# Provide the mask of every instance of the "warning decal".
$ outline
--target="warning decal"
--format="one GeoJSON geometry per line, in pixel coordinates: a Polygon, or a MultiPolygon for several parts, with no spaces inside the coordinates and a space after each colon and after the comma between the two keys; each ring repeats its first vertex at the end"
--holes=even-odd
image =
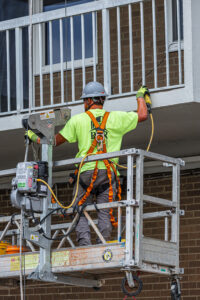
{"type": "Polygon", "coordinates": [[[54,111],[48,111],[50,112],[41,113],[40,115],[40,119],[43,120],[55,118],[55,114],[54,111]]]}
{"type": "MultiPolygon", "coordinates": [[[[22,257],[22,268],[24,268],[24,260],[25,262],[25,269],[33,269],[37,267],[39,260],[39,254],[35,254],[31,255],[27,255],[26,258],[23,254],[22,257]]],[[[10,271],[19,271],[20,269],[20,256],[14,256],[16,257],[11,257],[10,266],[10,271]]]]}
{"type": "Polygon", "coordinates": [[[52,267],[67,266],[69,265],[69,251],[63,251],[61,252],[53,252],[52,255],[52,267]]]}

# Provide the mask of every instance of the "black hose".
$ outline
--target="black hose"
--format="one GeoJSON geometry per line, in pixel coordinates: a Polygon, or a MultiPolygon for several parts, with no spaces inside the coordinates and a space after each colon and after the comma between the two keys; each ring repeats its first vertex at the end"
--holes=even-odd
{"type": "Polygon", "coordinates": [[[40,225],[43,224],[47,217],[54,213],[56,211],[61,210],[60,206],[59,208],[55,208],[55,209],[50,211],[39,223],[40,225]]]}
{"type": "MultiPolygon", "coordinates": [[[[43,231],[42,227],[41,230],[40,228],[41,232],[41,233],[45,238],[49,240],[54,241],[60,240],[68,236],[73,232],[77,225],[84,210],[87,205],[86,203],[84,204],[83,204],[80,210],[77,209],[78,214],[78,218],[76,222],[72,227],[68,233],[64,235],[62,235],[56,238],[51,238],[47,236],[46,235],[43,231]]],[[[44,218],[45,220],[49,214],[54,212],[54,211],[62,208],[58,208],[52,211],[48,214],[40,221],[40,225],[44,222],[44,218]]]]}

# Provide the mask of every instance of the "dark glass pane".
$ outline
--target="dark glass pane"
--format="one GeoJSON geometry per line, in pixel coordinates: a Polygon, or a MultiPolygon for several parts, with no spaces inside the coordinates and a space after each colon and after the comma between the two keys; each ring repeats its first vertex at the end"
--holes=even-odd
{"type": "MultiPolygon", "coordinates": [[[[76,15],[73,19],[74,41],[74,59],[77,60],[82,58],[82,53],[81,22],[81,17],[76,15]]],[[[85,57],[87,58],[92,57],[93,53],[92,48],[92,15],[93,14],[89,13],[84,15],[85,29],[85,57]]],[[[63,51],[64,61],[71,61],[71,38],[70,23],[70,19],[63,19],[63,51]]],[[[67,11],[67,7],[94,1],[95,0],[77,0],[65,1],[45,0],[44,3],[44,11],[48,11],[66,7],[67,11]]],[[[60,40],[59,25],[59,21],[57,20],[52,22],[52,29],[53,51],[53,64],[60,63],[60,40]]],[[[49,37],[49,24],[46,24],[46,65],[50,65],[50,58],[49,37]]]]}
{"type": "Polygon", "coordinates": [[[88,58],[92,57],[93,55],[93,45],[92,28],[92,14],[90,13],[84,15],[85,27],[85,57],[88,58]]]}
{"type": "Polygon", "coordinates": [[[16,102],[16,65],[15,48],[15,31],[13,30],[11,31],[10,32],[10,78],[11,96],[11,110],[16,110],[17,107],[16,102]]]}
{"type": "MultiPolygon", "coordinates": [[[[1,69],[0,76],[0,111],[3,112],[7,111],[7,64],[6,41],[6,36],[5,32],[0,32],[0,41],[1,45],[0,50],[0,71],[1,69]]],[[[3,21],[25,16],[29,15],[28,14],[28,0],[14,0],[10,1],[6,0],[0,0],[0,21],[3,21]]],[[[15,47],[15,34],[14,30],[9,30],[10,54],[10,91],[11,101],[10,105],[12,110],[16,110],[16,70],[15,47]]],[[[25,98],[27,99],[28,90],[28,86],[27,82],[28,78],[28,73],[27,69],[28,67],[26,58],[28,57],[28,40],[23,38],[23,46],[22,44],[23,52],[23,56],[24,80],[25,80],[24,85],[24,103],[26,102],[25,98]]]]}
{"type": "Polygon", "coordinates": [[[28,43],[29,45],[28,38],[28,27],[24,28],[23,27],[22,36],[22,41],[23,47],[22,51],[23,61],[23,97],[24,99],[23,104],[24,108],[28,108],[29,106],[29,85],[29,58],[28,43]]]}
{"type": "Polygon", "coordinates": [[[12,1],[6,0],[0,0],[0,21],[3,21],[12,19],[20,17],[26,16],[29,14],[28,11],[28,0],[10,0],[12,1]]]}
{"type": "MultiPolygon", "coordinates": [[[[172,17],[173,33],[173,42],[177,41],[178,39],[178,34],[177,17],[177,2],[176,0],[172,0],[172,17]]],[[[180,14],[180,22],[181,36],[181,40],[183,40],[183,0],[179,0],[180,14]]]]}
{"type": "Polygon", "coordinates": [[[0,112],[4,112],[7,111],[7,70],[6,55],[5,49],[6,45],[6,36],[5,32],[0,32],[0,45],[1,43],[0,52],[0,91],[0,112]]]}

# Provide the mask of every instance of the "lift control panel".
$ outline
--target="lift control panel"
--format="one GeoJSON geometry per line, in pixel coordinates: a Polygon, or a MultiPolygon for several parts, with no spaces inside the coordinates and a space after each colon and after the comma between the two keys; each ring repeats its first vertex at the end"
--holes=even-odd
{"type": "Polygon", "coordinates": [[[13,206],[17,208],[22,208],[22,205],[25,210],[31,210],[37,212],[42,211],[43,198],[47,196],[47,186],[37,179],[41,179],[47,183],[48,177],[48,163],[43,161],[35,162],[31,161],[29,162],[21,162],[17,164],[16,173],[16,177],[12,181],[11,201],[13,206]]]}
{"type": "Polygon", "coordinates": [[[15,185],[20,193],[36,193],[37,189],[38,168],[38,164],[35,162],[20,162],[19,164],[18,162],[16,176],[13,180],[12,185],[15,185]]]}

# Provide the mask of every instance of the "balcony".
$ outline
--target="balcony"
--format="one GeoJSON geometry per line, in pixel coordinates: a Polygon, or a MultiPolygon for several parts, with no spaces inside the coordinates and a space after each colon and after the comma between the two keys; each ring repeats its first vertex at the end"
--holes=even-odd
{"type": "MultiPolygon", "coordinates": [[[[158,0],[98,0],[74,6],[35,14],[28,16],[6,21],[0,22],[0,32],[2,39],[1,49],[4,63],[1,76],[0,131],[6,142],[5,130],[13,130],[9,132],[15,138],[22,133],[21,119],[23,115],[68,105],[72,110],[72,115],[82,111],[82,102],[80,98],[83,86],[92,79],[102,82],[110,96],[105,105],[106,110],[136,110],[135,94],[140,85],[144,84],[148,86],[152,94],[154,116],[157,124],[157,135],[154,141],[155,147],[153,151],[172,155],[194,155],[200,150],[196,145],[197,132],[194,133],[194,122],[198,122],[198,115],[197,104],[200,100],[199,83],[200,74],[199,62],[200,44],[198,36],[198,12],[200,8],[200,1],[158,0]],[[176,140],[186,138],[188,130],[188,140],[194,141],[192,150],[187,147],[187,151],[177,151],[176,140]],[[169,4],[175,1],[177,9],[175,13],[176,25],[176,42],[172,38],[172,8],[169,4]],[[180,6],[182,2],[184,29],[181,24],[182,17],[180,6]],[[169,153],[165,151],[170,143],[173,145],[167,149],[175,149],[169,153]],[[192,118],[185,115],[186,110],[190,111],[192,118]],[[185,123],[186,117],[189,123],[185,123]]],[[[144,148],[149,135],[139,126],[138,132],[134,133],[134,145],[131,138],[125,140],[125,147],[134,146],[144,148]]],[[[182,141],[179,150],[184,148],[182,141]]]]}
{"type": "MultiPolygon", "coordinates": [[[[0,29],[3,42],[1,47],[6,62],[3,83],[3,88],[0,115],[20,114],[53,107],[80,103],[80,97],[82,88],[88,81],[95,80],[102,82],[110,95],[110,99],[134,96],[140,84],[145,84],[154,92],[184,87],[184,54],[181,38],[180,8],[177,9],[177,34],[176,51],[170,52],[173,45],[169,37],[169,30],[172,19],[169,2],[165,0],[159,1],[122,0],[114,1],[103,0],[41,13],[0,23],[0,29]]],[[[177,1],[178,7],[181,2],[177,1]]]]}

